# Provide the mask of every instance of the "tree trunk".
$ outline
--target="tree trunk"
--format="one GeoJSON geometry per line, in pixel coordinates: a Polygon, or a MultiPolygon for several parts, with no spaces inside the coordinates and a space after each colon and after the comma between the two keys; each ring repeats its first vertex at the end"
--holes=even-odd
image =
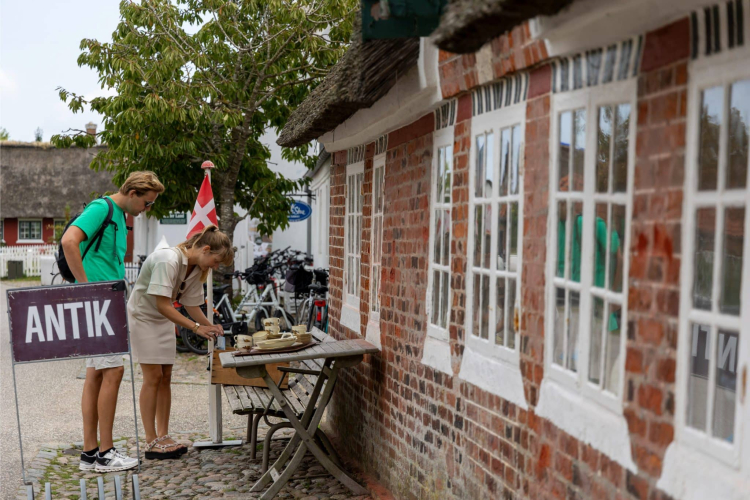
{"type": "MultiPolygon", "coordinates": [[[[219,207],[218,220],[219,218],[219,229],[223,232],[233,241],[234,233],[237,223],[237,218],[234,214],[234,186],[226,186],[225,183],[219,183],[218,189],[219,207]]],[[[223,283],[232,285],[232,279],[225,279],[223,274],[228,274],[234,272],[234,265],[226,266],[221,265],[219,269],[218,276],[215,276],[215,281],[219,281],[223,283]]],[[[227,290],[230,300],[233,298],[233,290],[231,285],[227,290]]]]}

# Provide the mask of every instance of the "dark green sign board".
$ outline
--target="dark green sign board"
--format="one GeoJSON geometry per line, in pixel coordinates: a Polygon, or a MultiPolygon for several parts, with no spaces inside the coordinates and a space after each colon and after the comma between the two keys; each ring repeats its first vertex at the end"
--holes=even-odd
{"type": "Polygon", "coordinates": [[[423,37],[429,36],[439,24],[440,17],[448,3],[448,0],[362,0],[362,32],[363,40],[423,37]]]}
{"type": "Polygon", "coordinates": [[[169,215],[160,219],[160,223],[166,225],[183,225],[187,224],[187,213],[170,213],[169,215]]]}

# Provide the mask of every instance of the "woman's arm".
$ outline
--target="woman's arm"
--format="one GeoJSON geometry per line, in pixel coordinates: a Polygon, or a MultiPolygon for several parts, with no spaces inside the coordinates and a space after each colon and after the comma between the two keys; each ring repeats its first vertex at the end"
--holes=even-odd
{"type": "MultiPolygon", "coordinates": [[[[156,295],[156,306],[159,313],[174,323],[187,329],[192,330],[195,325],[195,323],[178,312],[174,307],[172,302],[169,297],[156,295]]],[[[223,335],[223,330],[221,325],[208,325],[208,321],[198,307],[186,308],[191,317],[195,317],[190,309],[198,309],[203,321],[196,321],[203,324],[197,330],[197,334],[202,337],[213,341],[217,335],[223,335]]]]}

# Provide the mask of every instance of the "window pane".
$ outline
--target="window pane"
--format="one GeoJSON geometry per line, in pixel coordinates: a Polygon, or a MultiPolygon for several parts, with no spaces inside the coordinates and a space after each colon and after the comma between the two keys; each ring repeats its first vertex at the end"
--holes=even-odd
{"type": "Polygon", "coordinates": [[[431,323],[435,325],[439,325],[440,306],[441,284],[441,276],[438,270],[433,271],[432,295],[431,312],[431,323]]]}
{"type": "Polygon", "coordinates": [[[629,132],[630,120],[630,104],[621,104],[617,106],[616,126],[615,131],[614,157],[612,164],[612,192],[627,192],[628,160],[629,132]]]}
{"type": "Polygon", "coordinates": [[[504,203],[500,203],[498,206],[498,219],[497,242],[497,270],[505,270],[508,259],[506,248],[508,233],[508,213],[507,215],[508,205],[504,203]]]}
{"type": "Polygon", "coordinates": [[[742,278],[744,230],[745,208],[741,207],[725,208],[724,225],[724,236],[722,262],[722,275],[720,308],[721,312],[734,315],[740,315],[740,301],[742,278]]]}
{"type": "Polygon", "coordinates": [[[441,251],[442,261],[441,261],[443,265],[448,265],[449,261],[450,251],[450,239],[451,217],[451,211],[447,209],[443,211],[443,225],[442,236],[443,242],[441,251]]]}
{"type": "Polygon", "coordinates": [[[603,330],[604,302],[601,298],[594,296],[593,301],[591,328],[591,334],[589,358],[589,371],[588,378],[591,383],[599,384],[601,379],[601,368],[602,346],[603,330]]]}
{"type": "Polygon", "coordinates": [[[558,158],[559,165],[558,180],[559,191],[568,191],[569,177],[570,152],[572,141],[572,112],[568,111],[560,114],[560,128],[559,132],[560,140],[558,158]]]}
{"type": "Polygon", "coordinates": [[[701,208],[696,211],[695,258],[693,293],[693,303],[695,308],[709,310],[711,309],[714,248],[716,213],[716,208],[701,208]]]}
{"type": "Polygon", "coordinates": [[[719,154],[719,144],[721,123],[723,119],[723,87],[716,87],[702,91],[701,103],[699,147],[698,190],[715,190],[717,186],[717,181],[719,154]]]}
{"type": "Polygon", "coordinates": [[[449,273],[445,272],[442,272],[441,303],[441,308],[440,306],[441,313],[440,322],[440,326],[444,328],[447,326],[447,317],[449,308],[448,305],[449,279],[449,273]]]}
{"type": "Polygon", "coordinates": [[[573,176],[572,183],[570,187],[570,191],[583,191],[584,183],[584,163],[585,141],[586,132],[585,129],[586,122],[585,109],[580,109],[575,111],[574,120],[574,139],[573,162],[573,176]]]}
{"type": "Polygon", "coordinates": [[[610,150],[612,146],[611,142],[613,115],[613,107],[599,107],[599,117],[597,141],[596,172],[596,177],[595,184],[597,192],[605,193],[609,190],[610,150]]]}
{"type": "Polygon", "coordinates": [[[570,279],[575,282],[580,282],[581,276],[581,258],[583,227],[583,207],[582,202],[574,202],[572,205],[572,219],[574,223],[571,229],[571,247],[569,255],[570,263],[570,279]]]}
{"type": "Polygon", "coordinates": [[[443,200],[444,193],[443,191],[444,181],[443,177],[444,171],[444,160],[445,148],[438,148],[438,154],[436,166],[436,176],[435,183],[436,187],[435,198],[436,202],[439,203],[443,200]]]}
{"type": "Polygon", "coordinates": [[[483,242],[483,266],[486,270],[490,268],[491,256],[491,240],[492,224],[491,220],[492,218],[491,211],[492,206],[489,203],[483,206],[485,219],[484,221],[483,242]]]}
{"type": "Polygon", "coordinates": [[[624,245],[626,217],[626,206],[622,205],[612,205],[611,210],[612,220],[609,241],[609,260],[610,264],[609,273],[609,289],[616,292],[622,292],[623,288],[623,281],[625,250],[624,245]]]}
{"type": "Polygon", "coordinates": [[[440,263],[441,261],[442,228],[442,210],[434,210],[434,223],[435,227],[434,238],[433,258],[435,263],[440,263]]]}
{"type": "Polygon", "coordinates": [[[476,137],[476,149],[475,182],[475,196],[480,198],[484,196],[484,188],[485,174],[484,170],[485,164],[485,137],[483,134],[476,137]]]}
{"type": "Polygon", "coordinates": [[[452,145],[445,148],[444,158],[443,193],[443,201],[446,203],[450,203],[452,194],[451,191],[452,184],[451,183],[452,174],[453,156],[453,149],[452,145]]]}
{"type": "Polygon", "coordinates": [[[482,307],[480,312],[481,316],[481,337],[488,340],[489,320],[489,295],[490,289],[489,276],[483,275],[481,276],[482,288],[482,307]]]}
{"type": "Polygon", "coordinates": [[[475,206],[474,221],[475,219],[474,230],[474,252],[473,267],[481,267],[482,245],[483,239],[483,224],[484,220],[483,205],[479,204],[475,206]]]}
{"type": "Polygon", "coordinates": [[[707,408],[708,376],[710,353],[710,327],[706,325],[693,324],[691,337],[690,366],[688,385],[686,423],[690,426],[702,430],[706,429],[707,408]]]}
{"type": "Polygon", "coordinates": [[[566,290],[563,288],[555,287],[555,317],[553,343],[553,362],[559,365],[563,365],[564,353],[565,319],[565,312],[566,290]]]}
{"type": "Polygon", "coordinates": [[[495,343],[498,345],[505,345],[505,288],[505,278],[498,276],[496,279],[496,294],[495,343]]]}
{"type": "Polygon", "coordinates": [[[355,258],[354,277],[353,275],[354,281],[354,295],[359,296],[360,283],[361,269],[361,260],[358,254],[355,258]]]}
{"type": "Polygon", "coordinates": [[[512,136],[512,143],[513,147],[512,152],[512,161],[510,175],[510,190],[511,194],[518,194],[519,190],[519,167],[521,151],[520,150],[522,138],[521,136],[520,125],[516,125],[513,129],[512,136]]]}
{"type": "Polygon", "coordinates": [[[745,188],[747,180],[748,152],[748,135],[750,131],[750,80],[735,82],[731,88],[730,119],[729,127],[728,158],[726,181],[727,188],[745,188]]]}
{"type": "Polygon", "coordinates": [[[622,307],[618,304],[609,303],[608,307],[609,311],[607,319],[606,330],[607,339],[606,346],[606,353],[604,371],[604,386],[607,391],[617,394],[620,386],[620,356],[622,313],[622,307]]]}
{"type": "Polygon", "coordinates": [[[506,128],[501,131],[501,148],[500,171],[499,186],[500,184],[499,196],[505,196],[508,194],[508,185],[509,171],[511,167],[511,128],[506,128]]]}
{"type": "Polygon", "coordinates": [[[481,278],[479,274],[473,273],[472,278],[473,276],[473,326],[472,333],[476,336],[480,335],[481,300],[481,278]]]}
{"type": "Polygon", "coordinates": [[[716,385],[714,395],[714,409],[712,422],[713,436],[730,442],[734,442],[734,430],[736,395],[738,343],[738,333],[719,330],[718,335],[716,362],[716,385]]]}
{"type": "Polygon", "coordinates": [[[515,348],[515,339],[516,327],[515,323],[516,287],[516,280],[512,278],[509,278],[507,284],[507,292],[508,296],[506,316],[507,320],[506,337],[505,342],[507,347],[513,349],[515,348]]]}
{"type": "Polygon", "coordinates": [[[608,205],[605,203],[598,203],[595,205],[594,238],[594,287],[603,288],[605,283],[607,248],[607,235],[609,223],[608,216],[608,205]]]}
{"type": "Polygon", "coordinates": [[[509,203],[510,211],[510,224],[509,249],[508,253],[509,255],[508,270],[513,271],[517,271],[518,261],[518,203],[509,203]]]}
{"type": "Polygon", "coordinates": [[[556,276],[561,277],[565,277],[565,265],[566,235],[567,213],[567,204],[564,200],[558,202],[557,249],[557,253],[556,276]]]}
{"type": "Polygon", "coordinates": [[[569,319],[567,343],[566,363],[566,367],[573,371],[577,371],[577,344],[579,329],[580,307],[580,292],[570,291],[569,319]]]}
{"type": "Polygon", "coordinates": [[[493,148],[494,146],[494,134],[491,132],[485,136],[486,148],[484,162],[485,160],[485,173],[484,196],[488,198],[491,197],[494,192],[494,181],[495,169],[493,148]]]}

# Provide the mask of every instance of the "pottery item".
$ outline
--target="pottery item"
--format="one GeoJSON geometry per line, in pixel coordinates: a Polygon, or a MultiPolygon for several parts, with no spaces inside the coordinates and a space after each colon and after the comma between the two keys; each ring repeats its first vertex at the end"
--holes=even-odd
{"type": "Polygon", "coordinates": [[[236,340],[236,347],[240,349],[253,347],[254,343],[254,337],[249,335],[237,335],[236,340]]]}
{"type": "Polygon", "coordinates": [[[297,325],[291,327],[292,332],[297,335],[302,334],[306,334],[307,332],[306,325],[297,325]]]}

